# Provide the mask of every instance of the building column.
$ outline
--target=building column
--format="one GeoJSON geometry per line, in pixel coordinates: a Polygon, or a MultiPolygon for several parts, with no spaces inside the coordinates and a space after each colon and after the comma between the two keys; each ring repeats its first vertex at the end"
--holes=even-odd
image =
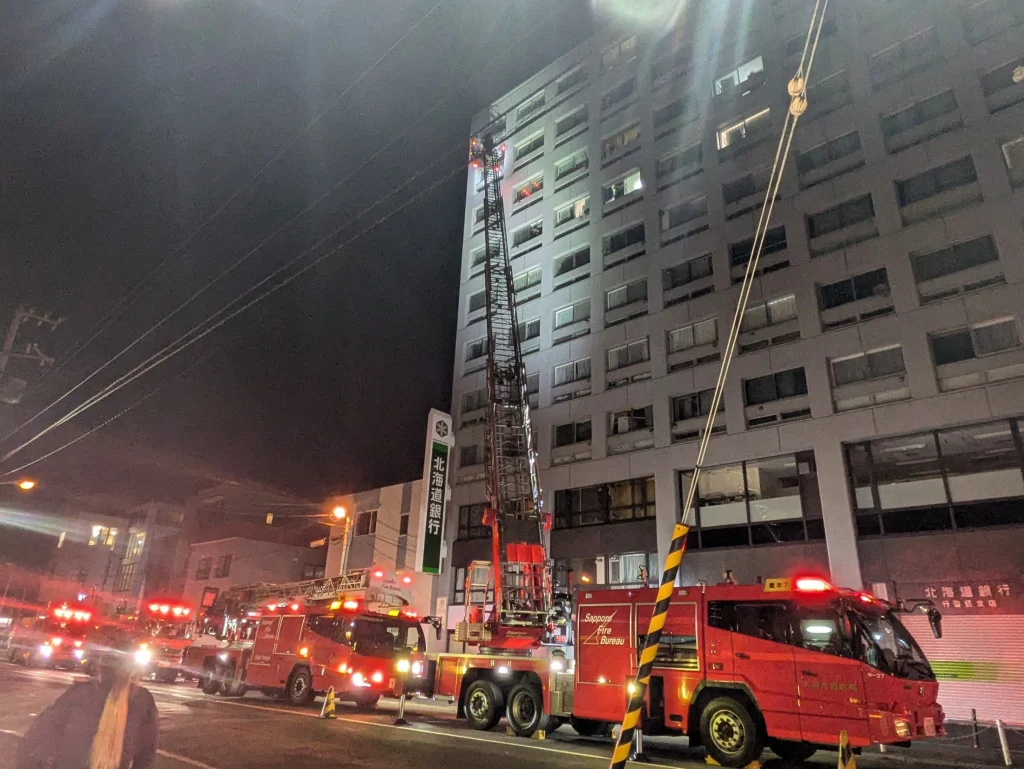
{"type": "MultiPolygon", "coordinates": [[[[669,468],[655,472],[656,518],[657,544],[658,554],[658,570],[662,568],[667,555],[674,527],[679,518],[680,502],[677,491],[676,470],[669,468]]],[[[651,584],[656,585],[660,583],[660,574],[650,574],[651,584]]]]}
{"type": "Polygon", "coordinates": [[[838,441],[832,439],[815,446],[815,457],[831,578],[836,585],[860,590],[863,585],[856,534],[842,446],[838,441]]]}

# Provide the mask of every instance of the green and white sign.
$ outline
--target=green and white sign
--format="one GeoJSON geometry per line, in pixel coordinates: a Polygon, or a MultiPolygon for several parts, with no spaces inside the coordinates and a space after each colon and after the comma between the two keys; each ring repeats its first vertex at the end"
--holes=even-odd
{"type": "Polygon", "coordinates": [[[452,419],[451,415],[432,409],[428,419],[425,453],[416,558],[415,567],[417,571],[435,575],[440,574],[444,549],[445,518],[448,496],[448,473],[454,442],[452,419]]]}

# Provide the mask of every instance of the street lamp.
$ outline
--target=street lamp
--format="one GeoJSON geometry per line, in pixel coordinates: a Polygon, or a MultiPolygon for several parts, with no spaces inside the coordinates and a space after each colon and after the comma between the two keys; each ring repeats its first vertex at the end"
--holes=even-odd
{"type": "Polygon", "coordinates": [[[333,508],[331,515],[336,520],[342,520],[346,518],[346,511],[344,507],[339,505],[333,508]]]}
{"type": "Polygon", "coordinates": [[[9,486],[16,486],[23,491],[29,491],[35,488],[37,484],[36,480],[28,479],[24,479],[16,481],[0,481],[0,486],[8,485],[9,486]]]}

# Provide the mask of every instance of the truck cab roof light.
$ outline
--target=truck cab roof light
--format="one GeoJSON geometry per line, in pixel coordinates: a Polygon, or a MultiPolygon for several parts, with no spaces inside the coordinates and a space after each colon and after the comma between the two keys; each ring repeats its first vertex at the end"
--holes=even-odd
{"type": "Polygon", "coordinates": [[[344,609],[349,610],[358,610],[359,606],[359,602],[356,600],[347,600],[342,603],[344,609]]]}
{"type": "Polygon", "coordinates": [[[800,592],[827,592],[833,590],[832,586],[825,580],[818,578],[805,577],[796,579],[796,590],[800,592]]]}

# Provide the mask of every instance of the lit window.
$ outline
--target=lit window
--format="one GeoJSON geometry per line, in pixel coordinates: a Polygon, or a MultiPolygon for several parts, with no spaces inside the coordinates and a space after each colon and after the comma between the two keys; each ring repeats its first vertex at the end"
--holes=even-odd
{"type": "Polygon", "coordinates": [[[538,195],[543,189],[543,177],[539,175],[517,186],[513,189],[514,202],[518,203],[538,195]]]}
{"type": "Polygon", "coordinates": [[[763,62],[761,56],[757,56],[741,65],[737,68],[717,78],[714,83],[714,96],[724,96],[748,90],[752,87],[754,83],[760,84],[763,79],[763,62]]]}
{"type": "Polygon", "coordinates": [[[717,146],[720,151],[736,144],[750,135],[767,127],[770,119],[770,109],[765,109],[736,123],[721,128],[717,133],[717,146]]]}
{"type": "Polygon", "coordinates": [[[590,299],[584,299],[573,304],[556,310],[554,314],[554,327],[559,328],[570,325],[590,319],[590,299]]]}
{"type": "Polygon", "coordinates": [[[589,216],[589,195],[574,202],[555,210],[555,226],[559,226],[563,224],[589,216]]]}
{"type": "Polygon", "coordinates": [[[605,160],[614,155],[621,153],[629,147],[637,143],[640,138],[640,132],[639,125],[637,124],[626,128],[616,133],[602,141],[602,159],[605,160]]]}
{"type": "Polygon", "coordinates": [[[602,188],[604,203],[606,204],[639,190],[643,187],[640,171],[638,168],[633,170],[625,177],[602,188]]]}

